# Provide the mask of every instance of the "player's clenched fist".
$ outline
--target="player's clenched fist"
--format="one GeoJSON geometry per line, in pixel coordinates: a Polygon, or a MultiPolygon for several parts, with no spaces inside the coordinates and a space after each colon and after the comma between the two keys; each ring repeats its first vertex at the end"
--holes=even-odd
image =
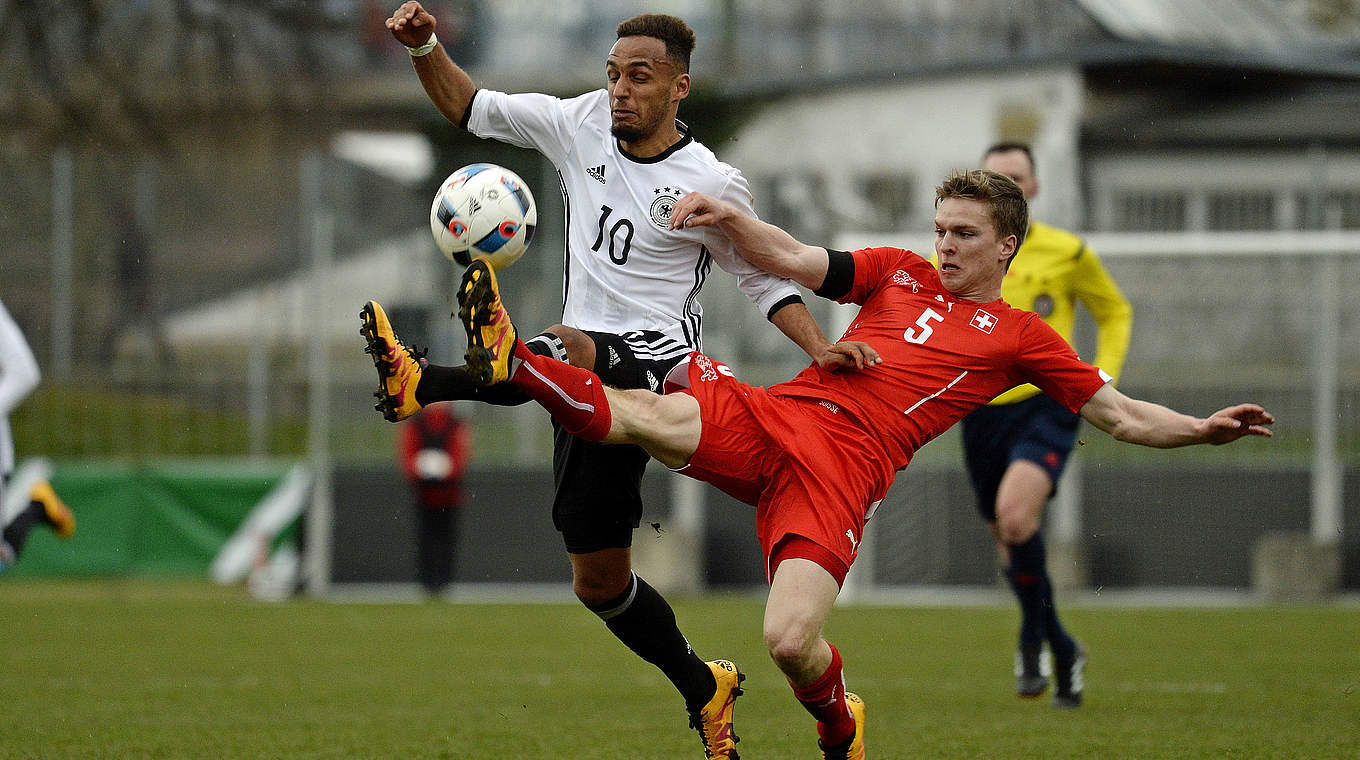
{"type": "Polygon", "coordinates": [[[390,30],[397,41],[408,47],[417,47],[426,43],[434,32],[437,23],[435,18],[416,1],[404,2],[385,23],[386,28],[390,30]]]}

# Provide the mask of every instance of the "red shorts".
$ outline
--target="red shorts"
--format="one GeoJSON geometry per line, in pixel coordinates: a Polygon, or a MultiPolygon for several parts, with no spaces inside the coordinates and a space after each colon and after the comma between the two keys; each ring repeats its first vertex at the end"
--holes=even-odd
{"type": "Polygon", "coordinates": [[[766,389],[739,382],[725,366],[697,352],[690,354],[688,391],[699,403],[702,427],[699,446],[682,473],[709,482],[730,495],[757,508],[757,531],[766,565],[767,580],[776,568],[770,560],[799,556],[816,561],[841,581],[855,558],[867,516],[886,493],[894,474],[878,441],[853,418],[832,403],[812,398],[772,395],[766,389]],[[801,542],[787,542],[795,548],[787,552],[780,545],[789,536],[801,537],[826,550],[825,554],[796,549],[801,542]]]}

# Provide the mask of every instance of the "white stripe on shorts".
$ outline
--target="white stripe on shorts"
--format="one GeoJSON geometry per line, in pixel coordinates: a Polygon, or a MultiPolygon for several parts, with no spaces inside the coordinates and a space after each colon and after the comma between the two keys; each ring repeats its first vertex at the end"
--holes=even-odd
{"type": "Polygon", "coordinates": [[[652,333],[650,341],[648,334],[638,331],[631,331],[620,336],[638,359],[657,361],[663,361],[687,355],[694,349],[684,343],[661,334],[652,333]]]}

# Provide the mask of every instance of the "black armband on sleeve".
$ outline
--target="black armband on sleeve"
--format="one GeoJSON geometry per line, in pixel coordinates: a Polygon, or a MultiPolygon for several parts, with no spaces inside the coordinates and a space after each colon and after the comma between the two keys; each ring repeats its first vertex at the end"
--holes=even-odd
{"type": "Polygon", "coordinates": [[[480,87],[474,90],[473,96],[469,100],[467,105],[458,125],[460,129],[467,131],[472,107],[478,92],[480,92],[480,87]]]}
{"type": "Polygon", "coordinates": [[[837,300],[849,293],[854,282],[855,266],[853,255],[848,252],[831,249],[827,249],[828,255],[828,266],[825,278],[821,286],[814,291],[815,295],[832,300],[837,300]]]}
{"type": "Polygon", "coordinates": [[[792,294],[777,302],[767,311],[767,320],[773,320],[774,315],[779,311],[785,307],[795,303],[804,303],[800,294],[792,294]]]}

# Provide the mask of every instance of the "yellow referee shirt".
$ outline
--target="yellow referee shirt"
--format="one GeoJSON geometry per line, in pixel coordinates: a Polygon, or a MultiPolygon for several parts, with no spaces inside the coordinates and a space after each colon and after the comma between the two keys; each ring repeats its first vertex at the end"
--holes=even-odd
{"type": "MultiPolygon", "coordinates": [[[[1097,326],[1097,348],[1093,363],[1117,379],[1127,355],[1132,325],[1132,307],[1097,257],[1079,237],[1067,231],[1037,222],[1031,222],[1027,237],[1013,261],[1002,285],[1001,298],[1014,307],[1035,312],[1071,344],[1073,339],[1076,301],[1080,301],[1091,313],[1097,326]]],[[[1015,403],[1029,398],[1041,392],[1035,385],[1025,384],[1006,391],[989,403],[996,405],[1015,403]]]]}

